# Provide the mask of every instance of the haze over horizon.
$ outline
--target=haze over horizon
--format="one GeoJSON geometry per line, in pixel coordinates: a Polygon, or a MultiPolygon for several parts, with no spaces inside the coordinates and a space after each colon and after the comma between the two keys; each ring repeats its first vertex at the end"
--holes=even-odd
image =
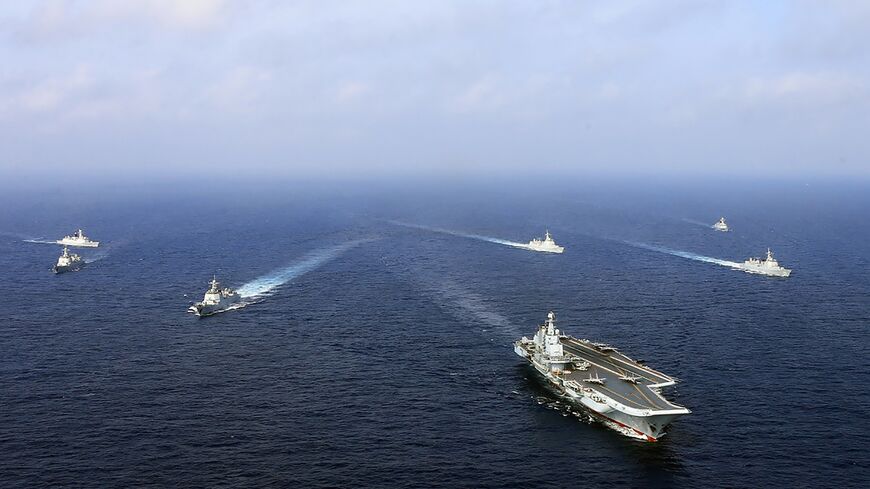
{"type": "Polygon", "coordinates": [[[0,146],[0,177],[8,183],[51,175],[109,179],[163,176],[257,174],[265,176],[319,178],[381,176],[651,174],[867,178],[870,174],[870,52],[870,3],[841,1],[635,1],[374,1],[360,2],[172,0],[91,1],[57,0],[7,3],[0,7],[0,146]]]}

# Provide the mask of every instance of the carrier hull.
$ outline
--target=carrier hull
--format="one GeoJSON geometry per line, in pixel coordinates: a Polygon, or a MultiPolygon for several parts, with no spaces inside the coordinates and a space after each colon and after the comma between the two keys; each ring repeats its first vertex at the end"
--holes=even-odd
{"type": "Polygon", "coordinates": [[[554,326],[554,315],[551,320],[540,328],[534,339],[524,338],[514,344],[515,353],[526,360],[538,379],[557,394],[592,415],[606,426],[628,437],[649,442],[659,441],[672,421],[691,412],[687,408],[674,404],[662,397],[659,389],[675,384],[675,379],[635,361],[611,347],[563,335],[554,326]]]}

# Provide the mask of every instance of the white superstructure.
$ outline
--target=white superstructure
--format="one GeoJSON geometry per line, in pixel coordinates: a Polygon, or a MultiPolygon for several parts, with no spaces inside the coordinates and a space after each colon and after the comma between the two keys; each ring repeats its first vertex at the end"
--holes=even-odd
{"type": "Polygon", "coordinates": [[[725,217],[721,217],[712,227],[714,229],[718,231],[726,232],[729,231],[729,228],[725,221],[725,217]]]}
{"type": "Polygon", "coordinates": [[[535,251],[555,253],[563,253],[564,247],[557,245],[548,231],[545,231],[545,236],[543,240],[536,238],[532,239],[527,245],[521,247],[535,251]]]}
{"type": "Polygon", "coordinates": [[[555,313],[549,312],[546,323],[542,324],[532,339],[524,337],[513,344],[515,353],[528,361],[533,368],[554,390],[574,403],[590,411],[607,426],[625,435],[647,441],[656,441],[665,434],[666,427],[675,419],[691,412],[686,408],[673,404],[663,398],[659,389],[675,384],[674,379],[633,360],[609,345],[577,339],[562,333],[555,326],[555,313]]]}
{"type": "Polygon", "coordinates": [[[61,239],[56,241],[56,243],[68,246],[87,247],[98,247],[100,242],[93,241],[86,236],[80,228],[76,232],[61,239]]]}
{"type": "Polygon", "coordinates": [[[773,256],[771,251],[768,247],[766,258],[762,260],[758,258],[750,258],[746,260],[741,264],[736,267],[749,273],[760,274],[772,276],[785,277],[790,276],[791,270],[780,266],[778,262],[773,256]]]}
{"type": "Polygon", "coordinates": [[[74,253],[69,253],[68,247],[64,246],[63,250],[56,264],[52,269],[53,272],[57,274],[66,272],[79,270],[84,264],[84,262],[80,256],[74,253]]]}
{"type": "Polygon", "coordinates": [[[240,297],[236,291],[227,287],[220,287],[220,283],[216,280],[216,276],[214,276],[209,288],[204,295],[203,300],[190,306],[187,311],[201,317],[210,315],[224,310],[240,301],[240,297]]]}

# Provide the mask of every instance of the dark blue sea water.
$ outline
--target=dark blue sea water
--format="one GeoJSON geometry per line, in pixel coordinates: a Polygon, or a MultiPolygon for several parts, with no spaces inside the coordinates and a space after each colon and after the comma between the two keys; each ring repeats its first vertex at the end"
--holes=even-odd
{"type": "Polygon", "coordinates": [[[0,199],[0,480],[2,487],[813,487],[867,487],[870,402],[870,185],[842,183],[773,185],[588,182],[525,188],[508,184],[364,188],[247,184],[192,190],[179,186],[147,191],[132,188],[13,190],[0,199]],[[567,333],[609,343],[682,381],[666,395],[694,412],[678,420],[659,444],[638,443],[576,415],[537,385],[511,347],[512,340],[531,334],[552,308],[567,333]],[[204,319],[184,314],[190,300],[199,300],[214,272],[228,285],[263,291],[259,303],[204,319]],[[60,249],[24,239],[56,238],[80,226],[104,245],[80,253],[92,261],[83,271],[56,276],[48,272],[60,249]],[[637,244],[737,262],[771,248],[794,275],[785,280],[750,275],[711,263],[641,247],[637,244]],[[533,253],[478,239],[395,225],[390,220],[521,242],[549,229],[567,252],[561,256],[533,253]],[[710,223],[724,214],[734,231],[723,235],[693,222],[710,223]]]}

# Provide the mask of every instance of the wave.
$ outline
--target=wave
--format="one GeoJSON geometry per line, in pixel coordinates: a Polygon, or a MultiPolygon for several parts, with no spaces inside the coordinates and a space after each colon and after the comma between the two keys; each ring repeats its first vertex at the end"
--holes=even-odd
{"type": "Polygon", "coordinates": [[[676,250],[664,247],[629,241],[622,241],[626,244],[636,247],[668,254],[696,261],[714,264],[731,268],[738,267],[741,265],[736,262],[706,256],[684,251],[676,250]]]}
{"type": "Polygon", "coordinates": [[[237,291],[242,298],[255,298],[267,295],[279,287],[298,277],[319,267],[360,244],[372,240],[357,240],[350,242],[318,250],[310,253],[292,264],[255,279],[238,287],[237,291]]]}
{"type": "Polygon", "coordinates": [[[425,230],[445,234],[479,240],[513,247],[526,248],[529,246],[525,243],[520,243],[493,237],[457,231],[441,228],[414,224],[406,223],[399,221],[391,221],[389,223],[400,226],[411,228],[425,230]]]}

